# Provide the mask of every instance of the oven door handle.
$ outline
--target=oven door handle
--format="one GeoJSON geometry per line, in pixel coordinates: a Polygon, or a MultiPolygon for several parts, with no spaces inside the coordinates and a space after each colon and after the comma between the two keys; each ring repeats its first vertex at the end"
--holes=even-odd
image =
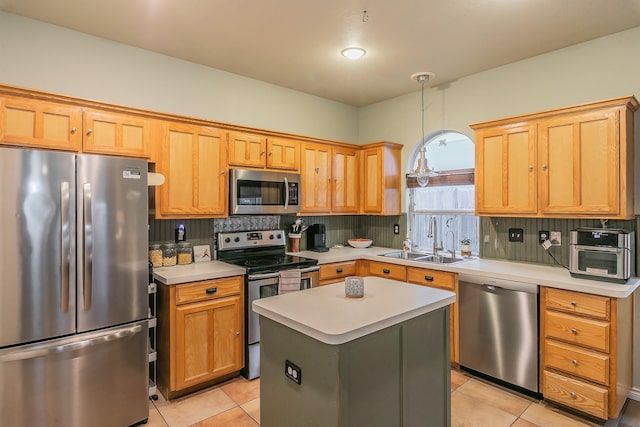
{"type": "Polygon", "coordinates": [[[622,249],[623,248],[615,247],[610,247],[596,246],[598,247],[591,246],[579,245],[575,245],[575,249],[580,251],[591,252],[598,252],[619,253],[622,249]]]}
{"type": "MultiPolygon", "coordinates": [[[[269,272],[271,273],[256,274],[252,274],[247,277],[248,281],[260,280],[279,277],[280,272],[269,272]]],[[[300,269],[301,274],[304,274],[312,272],[319,271],[319,267],[318,265],[300,269]]]]}

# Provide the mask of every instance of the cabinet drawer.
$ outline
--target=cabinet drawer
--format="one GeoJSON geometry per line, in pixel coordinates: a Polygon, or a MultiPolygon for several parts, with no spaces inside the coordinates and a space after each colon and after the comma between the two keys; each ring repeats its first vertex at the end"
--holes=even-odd
{"type": "Polygon", "coordinates": [[[356,274],[356,261],[351,261],[349,262],[345,262],[320,265],[320,269],[319,274],[320,280],[327,280],[347,277],[348,276],[352,276],[356,274]]]}
{"type": "Polygon", "coordinates": [[[554,368],[605,385],[609,385],[609,356],[574,346],[564,344],[550,340],[546,340],[544,360],[547,367],[554,368]]]}
{"type": "Polygon", "coordinates": [[[547,371],[544,371],[544,379],[543,394],[545,398],[551,400],[592,415],[602,419],[607,419],[608,397],[608,393],[606,388],[596,386],[577,380],[547,371]]]}
{"type": "Polygon", "coordinates": [[[412,283],[445,289],[455,291],[455,273],[446,272],[435,270],[415,268],[413,267],[407,267],[407,281],[412,283]]]}
{"type": "Polygon", "coordinates": [[[233,277],[195,282],[189,284],[177,285],[176,290],[176,305],[224,297],[226,296],[240,294],[243,283],[243,276],[235,276],[233,277]]]}
{"type": "Polygon", "coordinates": [[[406,281],[406,267],[399,265],[383,263],[375,262],[369,262],[369,274],[375,276],[396,280],[402,281],[406,281]]]}
{"type": "Polygon", "coordinates": [[[567,342],[588,347],[608,353],[609,349],[610,325],[606,322],[578,317],[562,313],[550,311],[546,311],[545,324],[546,337],[552,337],[567,342]]]}
{"type": "Polygon", "coordinates": [[[579,293],[550,288],[547,288],[545,303],[546,307],[550,309],[583,315],[605,320],[610,320],[610,299],[606,297],[579,293]]]}

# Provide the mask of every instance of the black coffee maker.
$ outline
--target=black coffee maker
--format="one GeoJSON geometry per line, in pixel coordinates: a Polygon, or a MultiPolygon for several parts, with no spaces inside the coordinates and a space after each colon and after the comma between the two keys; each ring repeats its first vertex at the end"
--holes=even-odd
{"type": "Polygon", "coordinates": [[[330,249],[326,245],[326,228],[324,224],[313,224],[308,228],[307,233],[307,250],[319,252],[326,252],[330,249]]]}

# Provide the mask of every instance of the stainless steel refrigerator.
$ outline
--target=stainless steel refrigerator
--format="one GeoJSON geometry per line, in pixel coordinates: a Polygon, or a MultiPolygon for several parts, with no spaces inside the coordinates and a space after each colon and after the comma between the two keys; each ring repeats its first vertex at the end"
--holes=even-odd
{"type": "Polygon", "coordinates": [[[148,419],[148,241],[147,162],[143,160],[13,148],[0,148],[0,426],[127,426],[148,419]]]}

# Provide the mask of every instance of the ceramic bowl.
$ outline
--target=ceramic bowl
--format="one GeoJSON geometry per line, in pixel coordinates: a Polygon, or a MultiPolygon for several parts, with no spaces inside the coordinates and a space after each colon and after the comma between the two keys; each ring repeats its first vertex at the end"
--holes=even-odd
{"type": "Polygon", "coordinates": [[[373,241],[370,239],[359,238],[355,239],[349,239],[348,242],[349,245],[355,248],[365,248],[369,247],[372,243],[373,241]]]}

